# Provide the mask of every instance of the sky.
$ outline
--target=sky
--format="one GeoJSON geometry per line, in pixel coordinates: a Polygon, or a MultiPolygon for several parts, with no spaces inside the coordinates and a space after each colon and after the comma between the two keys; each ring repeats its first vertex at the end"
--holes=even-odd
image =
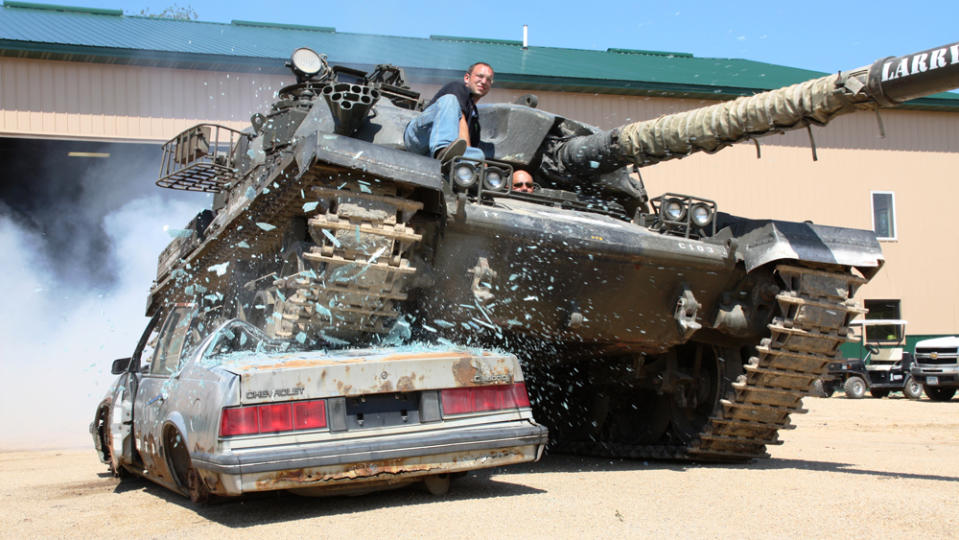
{"type": "Polygon", "coordinates": [[[703,57],[740,58],[827,72],[864,66],[879,58],[907,54],[959,40],[959,12],[954,1],[934,0],[913,4],[898,2],[842,2],[815,0],[798,3],[748,0],[733,2],[591,0],[579,2],[493,1],[454,4],[448,1],[419,1],[373,0],[351,1],[288,1],[198,0],[175,2],[168,0],[57,0],[55,4],[124,10],[125,14],[158,13],[171,6],[188,7],[197,13],[198,20],[227,23],[238,20],[333,27],[339,32],[363,33],[427,38],[432,34],[515,40],[522,40],[522,25],[529,25],[529,45],[600,50],[619,48],[684,52],[703,57]]]}

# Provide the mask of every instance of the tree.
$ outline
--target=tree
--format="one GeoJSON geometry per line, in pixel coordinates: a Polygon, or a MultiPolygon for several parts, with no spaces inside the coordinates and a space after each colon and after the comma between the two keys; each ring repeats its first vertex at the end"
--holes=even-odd
{"type": "Polygon", "coordinates": [[[147,8],[141,9],[138,15],[152,18],[156,18],[180,20],[196,20],[198,16],[197,12],[190,6],[186,6],[182,7],[174,3],[172,6],[167,7],[158,13],[153,13],[147,8]]]}

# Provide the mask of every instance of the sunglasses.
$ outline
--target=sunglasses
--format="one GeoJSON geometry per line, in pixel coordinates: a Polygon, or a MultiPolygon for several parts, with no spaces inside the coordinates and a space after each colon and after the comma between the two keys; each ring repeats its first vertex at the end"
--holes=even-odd
{"type": "Polygon", "coordinates": [[[534,187],[534,183],[532,182],[520,182],[516,183],[511,184],[514,188],[525,187],[530,187],[530,188],[534,187]]]}

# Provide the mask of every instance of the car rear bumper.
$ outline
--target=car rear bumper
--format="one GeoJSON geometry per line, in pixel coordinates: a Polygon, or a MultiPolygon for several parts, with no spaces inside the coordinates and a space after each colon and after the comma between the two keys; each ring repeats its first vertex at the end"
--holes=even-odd
{"type": "Polygon", "coordinates": [[[344,441],[327,441],[277,448],[260,448],[220,454],[196,453],[191,456],[193,464],[212,492],[223,495],[238,495],[244,492],[335,486],[346,484],[395,483],[420,476],[458,472],[538,460],[548,439],[546,427],[524,420],[503,425],[448,429],[435,432],[371,437],[344,441]]]}

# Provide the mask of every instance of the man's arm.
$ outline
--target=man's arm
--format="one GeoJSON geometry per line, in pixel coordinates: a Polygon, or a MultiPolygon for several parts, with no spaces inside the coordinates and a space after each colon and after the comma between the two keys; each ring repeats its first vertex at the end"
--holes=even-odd
{"type": "Polygon", "coordinates": [[[459,133],[458,137],[466,140],[469,146],[473,146],[473,142],[470,140],[469,130],[467,122],[464,116],[461,114],[459,125],[459,133]]]}

